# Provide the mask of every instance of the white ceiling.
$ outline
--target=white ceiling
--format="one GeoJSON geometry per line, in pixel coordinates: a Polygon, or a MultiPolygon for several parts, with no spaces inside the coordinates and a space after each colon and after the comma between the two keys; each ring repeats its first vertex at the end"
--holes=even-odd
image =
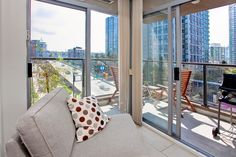
{"type": "MultiPolygon", "coordinates": [[[[77,1],[80,5],[94,9],[98,11],[101,11],[109,13],[117,14],[118,10],[118,0],[113,0],[115,1],[111,4],[108,4],[103,2],[100,0],[75,0],[73,1],[77,1]]],[[[176,0],[143,0],[143,8],[144,12],[148,12],[155,9],[156,8],[162,5],[167,4],[176,0]]]]}
{"type": "MultiPolygon", "coordinates": [[[[113,14],[117,14],[118,12],[118,0],[113,0],[115,1],[111,4],[108,4],[101,1],[103,0],[58,0],[61,1],[68,2],[74,4],[75,4],[89,8],[94,10],[99,11],[106,13],[113,14]]],[[[236,3],[236,0],[201,0],[200,3],[196,4],[188,3],[181,5],[181,14],[184,15],[194,12],[205,10],[222,6],[234,3],[236,3]]],[[[143,0],[143,10],[144,14],[146,14],[157,11],[158,10],[167,6],[167,4],[178,4],[179,2],[190,1],[188,0],[143,0]]]]}

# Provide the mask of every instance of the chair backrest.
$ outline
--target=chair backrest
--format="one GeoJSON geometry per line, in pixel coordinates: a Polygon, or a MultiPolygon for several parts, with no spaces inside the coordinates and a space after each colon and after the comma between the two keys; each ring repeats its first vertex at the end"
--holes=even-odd
{"type": "Polygon", "coordinates": [[[115,84],[117,90],[119,91],[119,78],[118,71],[118,67],[116,67],[110,66],[110,69],[112,73],[115,84]]]}
{"type": "Polygon", "coordinates": [[[187,89],[188,85],[191,75],[192,71],[186,70],[185,70],[181,72],[181,80],[182,78],[181,83],[181,94],[182,96],[186,94],[187,89]]]}
{"type": "Polygon", "coordinates": [[[235,92],[236,90],[236,82],[235,84],[236,80],[236,74],[223,74],[223,82],[221,87],[220,85],[220,89],[226,90],[230,92],[235,92]]]}

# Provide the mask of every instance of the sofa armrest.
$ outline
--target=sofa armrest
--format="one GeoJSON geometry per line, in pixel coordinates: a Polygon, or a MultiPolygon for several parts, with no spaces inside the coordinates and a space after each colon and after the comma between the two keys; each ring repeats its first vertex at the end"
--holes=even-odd
{"type": "Polygon", "coordinates": [[[10,139],[6,144],[5,147],[5,153],[6,157],[28,157],[30,156],[25,146],[22,142],[19,136],[19,135],[16,134],[11,138],[10,139]]]}

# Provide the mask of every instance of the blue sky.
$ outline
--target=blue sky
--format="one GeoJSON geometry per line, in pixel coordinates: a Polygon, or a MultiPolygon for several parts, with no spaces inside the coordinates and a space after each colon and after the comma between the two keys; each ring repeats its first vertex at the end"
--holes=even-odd
{"type": "MultiPolygon", "coordinates": [[[[40,39],[46,42],[48,46],[48,50],[64,51],[68,49],[73,47],[78,46],[85,48],[85,12],[71,9],[44,3],[36,1],[32,1],[32,14],[31,12],[32,20],[31,25],[32,31],[31,35],[32,40],[36,39],[40,39]]],[[[229,34],[228,30],[229,26],[228,21],[228,6],[218,8],[209,10],[210,24],[210,43],[221,43],[222,46],[228,46],[229,42],[229,34]]],[[[105,19],[111,15],[109,15],[92,11],[91,16],[91,52],[105,52],[105,19]]]]}

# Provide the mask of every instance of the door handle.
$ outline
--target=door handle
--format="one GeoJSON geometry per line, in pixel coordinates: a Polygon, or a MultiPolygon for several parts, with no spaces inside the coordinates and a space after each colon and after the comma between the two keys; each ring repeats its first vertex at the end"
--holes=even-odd
{"type": "Polygon", "coordinates": [[[174,70],[174,79],[175,81],[179,81],[179,67],[175,67],[174,70]]]}
{"type": "Polygon", "coordinates": [[[27,69],[28,77],[31,78],[32,76],[32,63],[28,63],[27,69]]]}

